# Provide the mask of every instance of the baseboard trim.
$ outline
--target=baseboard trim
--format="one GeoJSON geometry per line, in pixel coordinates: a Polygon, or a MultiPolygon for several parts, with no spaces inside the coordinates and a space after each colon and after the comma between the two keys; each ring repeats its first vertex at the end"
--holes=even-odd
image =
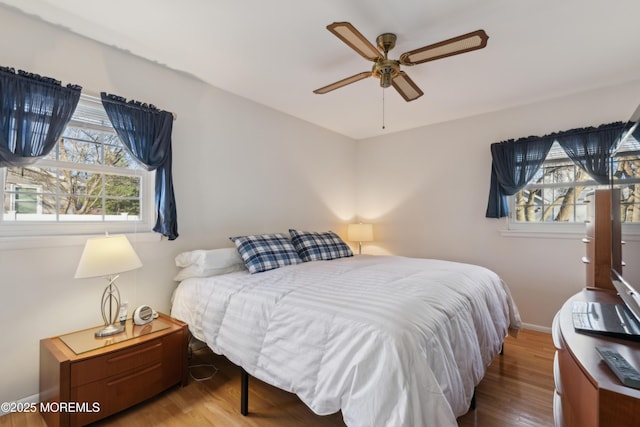
{"type": "Polygon", "coordinates": [[[545,327],[533,324],[526,323],[522,323],[522,328],[527,329],[535,331],[547,333],[551,334],[553,329],[549,327],[545,327]]]}

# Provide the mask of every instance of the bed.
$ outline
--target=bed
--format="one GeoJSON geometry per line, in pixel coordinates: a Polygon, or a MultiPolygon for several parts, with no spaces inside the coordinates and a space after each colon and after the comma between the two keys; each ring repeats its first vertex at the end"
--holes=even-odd
{"type": "Polygon", "coordinates": [[[457,426],[456,418],[469,410],[476,386],[499,351],[507,334],[520,328],[520,318],[507,286],[494,272],[479,266],[440,260],[387,256],[357,255],[328,260],[296,263],[253,274],[243,268],[233,268],[209,277],[181,277],[172,302],[172,316],[186,322],[194,336],[256,378],[295,394],[318,415],[327,415],[341,410],[347,426],[457,426]]]}

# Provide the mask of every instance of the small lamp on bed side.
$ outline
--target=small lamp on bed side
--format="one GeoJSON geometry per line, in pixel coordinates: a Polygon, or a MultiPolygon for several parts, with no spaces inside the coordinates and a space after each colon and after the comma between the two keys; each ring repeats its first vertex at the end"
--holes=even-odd
{"type": "Polygon", "coordinates": [[[91,238],[87,241],[78,265],[75,278],[107,277],[109,283],[102,294],[101,307],[102,316],[105,324],[104,328],[94,334],[99,337],[113,335],[124,331],[124,326],[117,323],[120,306],[120,294],[115,282],[121,273],[142,267],[142,263],[125,235],[106,236],[91,238]]]}
{"type": "Polygon", "coordinates": [[[368,242],[373,241],[373,224],[368,224],[359,223],[357,224],[349,224],[347,231],[348,236],[348,240],[354,242],[358,242],[358,253],[361,254],[362,242],[368,242]]]}

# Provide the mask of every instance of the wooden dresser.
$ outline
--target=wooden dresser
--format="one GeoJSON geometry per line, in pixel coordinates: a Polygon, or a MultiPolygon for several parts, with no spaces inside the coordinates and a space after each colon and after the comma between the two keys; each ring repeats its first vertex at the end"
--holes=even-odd
{"type": "Polygon", "coordinates": [[[640,426],[640,390],[624,386],[603,361],[595,349],[596,346],[610,347],[619,352],[631,365],[640,371],[640,342],[635,342],[575,332],[572,319],[572,301],[595,301],[609,303],[617,303],[622,302],[614,291],[599,289],[585,289],[568,300],[556,316],[553,323],[553,338],[556,349],[554,364],[554,377],[556,386],[554,402],[554,414],[556,426],[577,427],[621,427],[640,426]]]}
{"type": "Polygon", "coordinates": [[[620,353],[631,365],[640,371],[640,343],[591,334],[576,332],[573,325],[572,308],[574,301],[590,301],[608,303],[622,303],[611,280],[612,268],[621,273],[623,264],[620,218],[612,217],[612,212],[619,211],[619,190],[596,190],[588,206],[588,219],[586,223],[586,235],[583,241],[586,245],[586,256],[582,259],[586,266],[586,288],[566,301],[554,320],[552,330],[556,353],[554,363],[554,376],[556,388],[554,398],[554,415],[556,427],[615,427],[640,426],[640,390],[624,386],[596,352],[595,347],[600,346],[612,348],[620,353]]]}
{"type": "Polygon", "coordinates": [[[41,414],[49,426],[80,426],[99,420],[147,399],[177,384],[187,385],[187,373],[188,328],[186,324],[161,313],[159,318],[146,325],[136,326],[128,319],[124,333],[96,339],[94,333],[99,327],[41,340],[40,345],[40,403],[41,414]]]}

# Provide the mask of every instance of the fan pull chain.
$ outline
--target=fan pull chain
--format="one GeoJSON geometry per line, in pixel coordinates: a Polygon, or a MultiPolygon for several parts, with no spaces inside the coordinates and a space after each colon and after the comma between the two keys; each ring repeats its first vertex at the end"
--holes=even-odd
{"type": "Polygon", "coordinates": [[[384,95],[385,91],[383,87],[382,92],[382,128],[384,131],[385,127],[385,97],[384,95]]]}

